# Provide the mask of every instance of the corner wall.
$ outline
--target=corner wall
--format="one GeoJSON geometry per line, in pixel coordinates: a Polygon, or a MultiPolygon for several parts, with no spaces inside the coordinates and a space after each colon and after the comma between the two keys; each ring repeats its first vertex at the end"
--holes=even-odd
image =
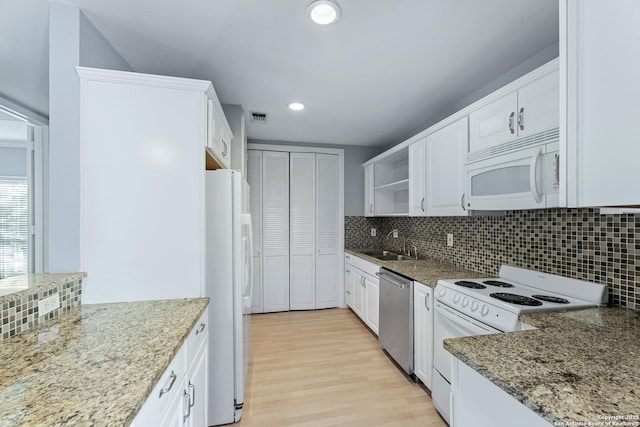
{"type": "Polygon", "coordinates": [[[59,3],[51,2],[49,13],[50,25],[49,48],[49,119],[50,123],[49,136],[49,230],[48,263],[45,267],[45,271],[54,272],[71,272],[80,271],[80,89],[75,67],[79,65],[96,66],[130,71],[131,67],[115,50],[86,17],[78,7],[59,3]]]}

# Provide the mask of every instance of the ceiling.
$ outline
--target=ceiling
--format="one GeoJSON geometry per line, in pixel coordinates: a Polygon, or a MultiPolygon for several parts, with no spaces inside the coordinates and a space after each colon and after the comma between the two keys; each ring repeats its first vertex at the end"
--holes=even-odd
{"type": "MultiPolygon", "coordinates": [[[[222,103],[241,104],[246,111],[266,112],[269,116],[266,124],[248,123],[247,131],[249,139],[356,145],[385,146],[405,138],[441,118],[451,105],[495,79],[558,40],[558,0],[337,0],[342,10],[340,22],[329,26],[317,26],[306,17],[305,10],[311,0],[192,0],[185,2],[170,0],[64,0],[78,6],[136,71],[211,80],[222,103]],[[308,107],[302,112],[291,112],[286,105],[292,101],[301,101],[308,107]]],[[[37,0],[0,0],[6,2],[37,0]]]]}

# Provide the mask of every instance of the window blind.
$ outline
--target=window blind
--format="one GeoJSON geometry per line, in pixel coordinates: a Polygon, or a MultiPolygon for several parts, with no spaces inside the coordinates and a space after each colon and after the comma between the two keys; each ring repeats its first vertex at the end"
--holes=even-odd
{"type": "Polygon", "coordinates": [[[29,242],[28,183],[26,179],[16,178],[0,178],[0,279],[7,277],[28,273],[29,242]]]}

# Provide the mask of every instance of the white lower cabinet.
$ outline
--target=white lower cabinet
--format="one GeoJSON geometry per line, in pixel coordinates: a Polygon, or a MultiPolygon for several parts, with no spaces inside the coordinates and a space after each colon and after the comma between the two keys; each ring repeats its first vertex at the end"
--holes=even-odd
{"type": "Polygon", "coordinates": [[[378,335],[379,319],[379,280],[375,273],[379,271],[380,267],[372,263],[349,254],[345,255],[345,301],[350,308],[359,316],[376,335],[378,335]],[[352,294],[347,294],[348,290],[352,294]]]}
{"type": "Polygon", "coordinates": [[[494,384],[486,378],[453,356],[452,361],[451,404],[452,412],[450,420],[450,427],[511,427],[515,425],[531,427],[552,427],[551,423],[547,421],[494,384]]]}
{"type": "Polygon", "coordinates": [[[433,289],[415,281],[413,286],[414,294],[414,373],[423,383],[427,388],[432,389],[433,345],[433,289]]]}
{"type": "Polygon", "coordinates": [[[206,322],[208,310],[207,308],[200,318],[182,346],[178,351],[131,425],[135,427],[186,427],[199,427],[206,426],[208,412],[208,374],[208,326],[206,322]]]}

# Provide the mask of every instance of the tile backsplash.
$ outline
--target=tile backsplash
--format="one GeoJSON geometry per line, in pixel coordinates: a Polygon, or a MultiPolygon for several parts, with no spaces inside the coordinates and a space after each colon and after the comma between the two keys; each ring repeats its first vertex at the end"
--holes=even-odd
{"type": "Polygon", "coordinates": [[[81,304],[82,280],[87,274],[79,273],[59,274],[42,274],[14,277],[0,280],[0,288],[3,282],[10,282],[11,286],[22,290],[0,297],[0,342],[30,329],[46,320],[53,318],[81,304]],[[60,296],[60,307],[43,316],[39,316],[38,301],[56,293],[60,296]]]}
{"type": "Polygon", "coordinates": [[[402,245],[402,239],[386,239],[387,233],[396,227],[405,236],[407,245],[416,245],[420,257],[430,257],[450,262],[461,267],[495,276],[502,264],[506,264],[608,285],[611,304],[640,310],[640,214],[600,215],[599,209],[549,209],[551,210],[511,211],[502,216],[450,217],[408,217],[384,218],[345,217],[345,245],[352,248],[373,246],[397,249],[402,245]],[[447,247],[446,233],[454,234],[454,247],[447,247]],[[376,227],[378,237],[370,237],[370,227],[376,227]]]}

